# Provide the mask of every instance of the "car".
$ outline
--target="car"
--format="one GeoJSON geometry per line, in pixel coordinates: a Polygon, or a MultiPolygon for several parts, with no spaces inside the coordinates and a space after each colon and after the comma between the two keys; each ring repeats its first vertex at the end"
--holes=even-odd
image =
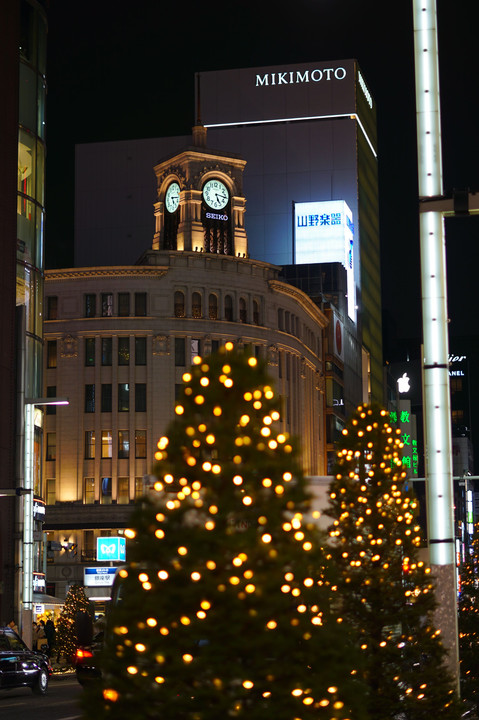
{"type": "Polygon", "coordinates": [[[77,646],[74,663],[76,676],[79,683],[83,686],[92,681],[98,681],[101,677],[101,673],[97,662],[98,654],[101,650],[103,645],[103,632],[96,635],[90,644],[77,646]]]}
{"type": "Polygon", "coordinates": [[[45,695],[47,691],[49,680],[52,674],[52,669],[48,657],[41,652],[30,650],[14,630],[7,626],[0,626],[0,689],[9,689],[23,687],[30,687],[35,694],[45,695]]]}
{"type": "Polygon", "coordinates": [[[75,627],[77,639],[77,646],[74,661],[76,677],[79,683],[83,686],[93,681],[98,681],[101,677],[101,672],[98,666],[98,656],[103,646],[104,629],[103,628],[104,618],[96,620],[95,625],[91,616],[89,613],[81,611],[75,616],[75,627]]]}

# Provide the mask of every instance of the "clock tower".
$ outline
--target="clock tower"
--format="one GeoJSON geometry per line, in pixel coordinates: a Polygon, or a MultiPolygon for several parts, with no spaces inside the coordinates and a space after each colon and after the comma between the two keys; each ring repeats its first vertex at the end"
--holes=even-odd
{"type": "Polygon", "coordinates": [[[165,159],[153,168],[157,178],[157,201],[154,205],[155,211],[155,233],[152,246],[154,250],[193,251],[227,255],[239,257],[248,257],[246,232],[244,226],[245,200],[242,190],[242,178],[246,161],[237,156],[206,148],[206,128],[198,124],[193,129],[193,144],[165,159]]]}

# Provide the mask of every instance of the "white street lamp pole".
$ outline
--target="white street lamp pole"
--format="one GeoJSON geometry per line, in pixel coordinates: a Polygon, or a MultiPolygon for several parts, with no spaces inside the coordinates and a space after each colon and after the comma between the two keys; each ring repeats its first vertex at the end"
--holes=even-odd
{"type": "Polygon", "coordinates": [[[455,551],[454,533],[451,422],[448,353],[448,328],[445,235],[443,214],[431,200],[440,198],[443,194],[439,76],[437,40],[436,0],[413,0],[415,59],[419,195],[420,201],[420,235],[423,335],[424,418],[426,457],[426,483],[430,561],[437,585],[438,608],[436,622],[449,653],[449,667],[454,676],[459,679],[455,551]]]}

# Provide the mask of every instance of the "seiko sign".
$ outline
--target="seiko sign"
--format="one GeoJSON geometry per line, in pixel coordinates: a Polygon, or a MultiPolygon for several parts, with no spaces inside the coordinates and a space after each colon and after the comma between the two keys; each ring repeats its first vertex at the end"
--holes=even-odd
{"type": "Polygon", "coordinates": [[[339,80],[345,80],[347,73],[344,67],[337,68],[328,68],[300,71],[300,70],[281,72],[265,73],[264,75],[256,74],[256,87],[264,86],[287,85],[292,84],[317,83],[323,81],[330,81],[334,79],[339,80]]]}

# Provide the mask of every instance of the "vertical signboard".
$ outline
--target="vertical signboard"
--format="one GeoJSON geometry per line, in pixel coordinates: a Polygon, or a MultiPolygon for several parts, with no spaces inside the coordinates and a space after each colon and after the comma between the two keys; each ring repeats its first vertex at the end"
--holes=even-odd
{"type": "Polygon", "coordinates": [[[348,315],[355,323],[356,319],[356,295],[354,277],[354,228],[352,211],[344,200],[331,201],[294,203],[294,264],[327,263],[340,262],[345,268],[347,273],[348,309],[348,315]]]}

